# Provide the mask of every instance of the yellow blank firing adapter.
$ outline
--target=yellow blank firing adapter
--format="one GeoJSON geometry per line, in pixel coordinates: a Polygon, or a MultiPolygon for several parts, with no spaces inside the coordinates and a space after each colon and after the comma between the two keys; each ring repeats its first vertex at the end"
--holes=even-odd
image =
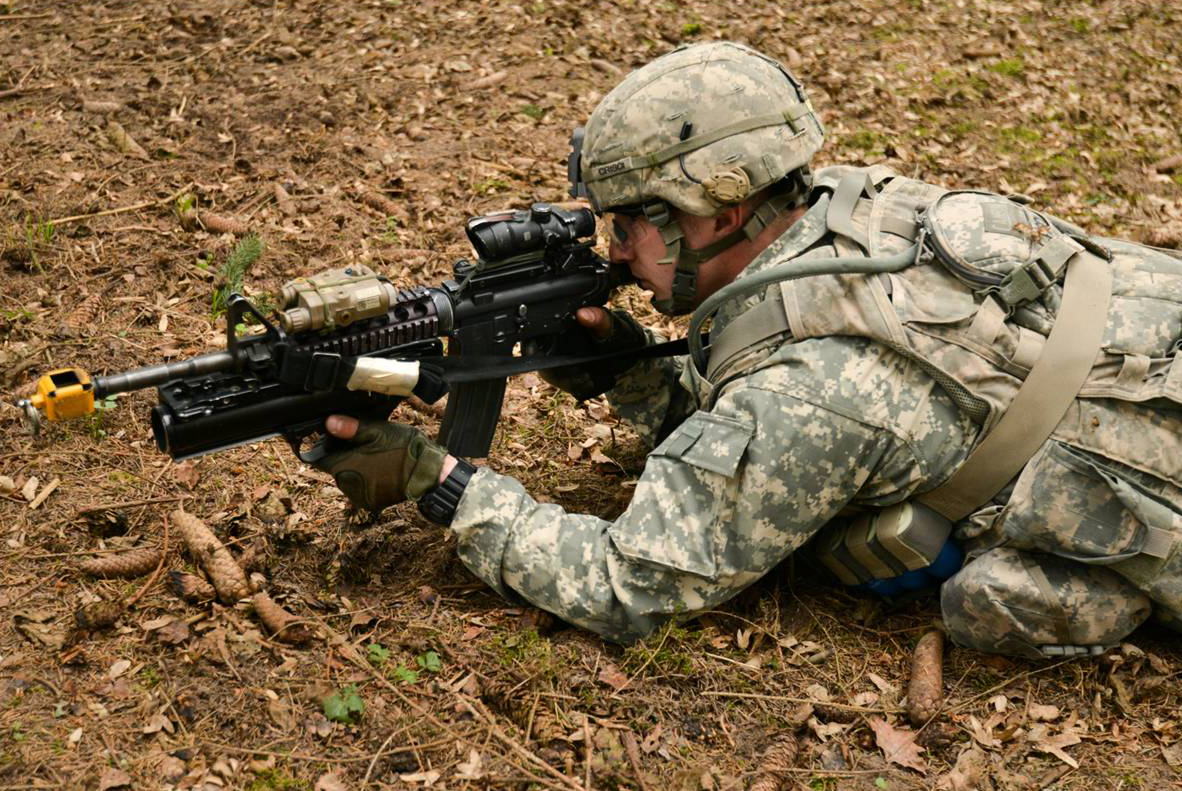
{"type": "Polygon", "coordinates": [[[46,418],[51,421],[74,418],[94,412],[94,386],[88,374],[79,368],[63,368],[51,372],[39,378],[36,393],[29,399],[23,400],[20,404],[25,410],[27,420],[31,422],[37,421],[38,410],[44,411],[46,418]]]}

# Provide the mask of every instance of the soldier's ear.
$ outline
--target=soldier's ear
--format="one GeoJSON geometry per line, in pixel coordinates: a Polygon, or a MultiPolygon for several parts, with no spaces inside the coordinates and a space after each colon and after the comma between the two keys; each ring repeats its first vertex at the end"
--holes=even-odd
{"type": "Polygon", "coordinates": [[[744,212],[740,203],[726,208],[721,212],[713,217],[713,228],[716,239],[722,238],[741,229],[745,221],[744,212]]]}

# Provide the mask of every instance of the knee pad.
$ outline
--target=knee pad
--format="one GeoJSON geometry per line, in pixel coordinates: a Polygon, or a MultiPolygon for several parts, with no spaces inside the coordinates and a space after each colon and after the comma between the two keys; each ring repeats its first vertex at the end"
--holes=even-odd
{"type": "Polygon", "coordinates": [[[941,587],[941,606],[945,625],[955,643],[981,651],[1033,658],[1101,653],[1119,642],[1148,617],[1152,609],[1150,599],[1110,569],[1086,565],[1049,555],[999,548],[988,551],[967,564],[941,587]]]}

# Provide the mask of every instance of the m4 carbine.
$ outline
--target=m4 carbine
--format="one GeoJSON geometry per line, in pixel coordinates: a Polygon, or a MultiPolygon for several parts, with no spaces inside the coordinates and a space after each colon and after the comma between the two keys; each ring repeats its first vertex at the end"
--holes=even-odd
{"type": "Polygon", "coordinates": [[[593,252],[595,219],[591,211],[538,203],[527,210],[502,212],[470,219],[465,228],[476,254],[476,261],[460,260],[454,265],[454,278],[437,287],[398,288],[363,265],[355,265],[291,281],[282,288],[277,320],[268,319],[245,298],[234,294],[228,304],[226,350],[196,357],[93,378],[78,368],[59,369],[40,378],[36,395],[20,403],[34,429],[40,424],[40,410],[52,421],[94,412],[96,399],[155,385],[160,401],[152,410],[152,429],[159,449],[177,460],[281,435],[304,461],[314,461],[324,452],[323,443],[301,450],[306,439],[323,430],[325,418],[333,412],[385,420],[402,399],[413,393],[431,403],[450,391],[439,439],[456,455],[478,457],[488,454],[500,413],[507,375],[537,368],[531,361],[513,358],[522,347],[544,353],[557,346],[573,360],[581,356],[570,340],[584,336],[572,314],[580,307],[604,305],[615,287],[629,281],[623,267],[614,267],[593,252]],[[242,323],[263,325],[264,333],[239,337],[235,328],[242,323]]]}

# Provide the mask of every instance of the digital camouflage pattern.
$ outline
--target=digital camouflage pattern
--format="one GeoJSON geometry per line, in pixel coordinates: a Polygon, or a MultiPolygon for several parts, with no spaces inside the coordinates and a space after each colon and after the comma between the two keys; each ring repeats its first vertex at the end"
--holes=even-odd
{"type": "Polygon", "coordinates": [[[582,152],[582,175],[593,203],[602,209],[660,199],[693,215],[712,216],[726,203],[734,203],[806,165],[822,144],[824,131],[801,86],[779,63],[743,45],[723,41],[681,47],[630,73],[599,103],[587,123],[582,152]],[[749,121],[755,128],[738,129],[749,121]]]}
{"type": "MultiPolygon", "coordinates": [[[[629,508],[613,523],[536,502],[514,481],[483,469],[471,480],[453,522],[462,560],[487,583],[616,641],[643,636],[669,618],[708,609],[736,594],[802,545],[845,506],[872,507],[896,503],[935,487],[951,474],[1012,399],[1052,324],[1054,297],[998,313],[938,261],[927,260],[890,276],[823,276],[777,285],[792,331],[747,350],[710,383],[680,361],[645,361],[626,373],[608,398],[654,447],[629,508]],[[932,374],[946,376],[963,391],[956,399],[932,374]],[[978,414],[963,408],[969,402],[985,405],[978,414]]],[[[1009,489],[958,526],[970,560],[942,589],[943,617],[954,640],[979,649],[1031,656],[1099,651],[1127,635],[1153,610],[1165,623],[1182,624],[1182,565],[1177,548],[1182,526],[1182,450],[1178,447],[1181,370],[1172,356],[1182,314],[1182,261],[1128,243],[1113,243],[1114,298],[1105,345],[1086,386],[1053,435],[1009,489]]],[[[808,212],[747,268],[748,273],[803,257],[891,253],[910,245],[903,221],[944,191],[878,170],[836,169],[817,173],[819,189],[808,212]],[[832,192],[851,173],[872,185],[847,218],[834,218],[832,192]]],[[[972,208],[944,219],[964,241],[959,253],[984,260],[992,231],[972,230],[972,208]]],[[[717,333],[745,307],[735,303],[718,314],[712,332],[717,333]]],[[[1027,237],[1027,257],[1053,231],[1027,237]]]]}

